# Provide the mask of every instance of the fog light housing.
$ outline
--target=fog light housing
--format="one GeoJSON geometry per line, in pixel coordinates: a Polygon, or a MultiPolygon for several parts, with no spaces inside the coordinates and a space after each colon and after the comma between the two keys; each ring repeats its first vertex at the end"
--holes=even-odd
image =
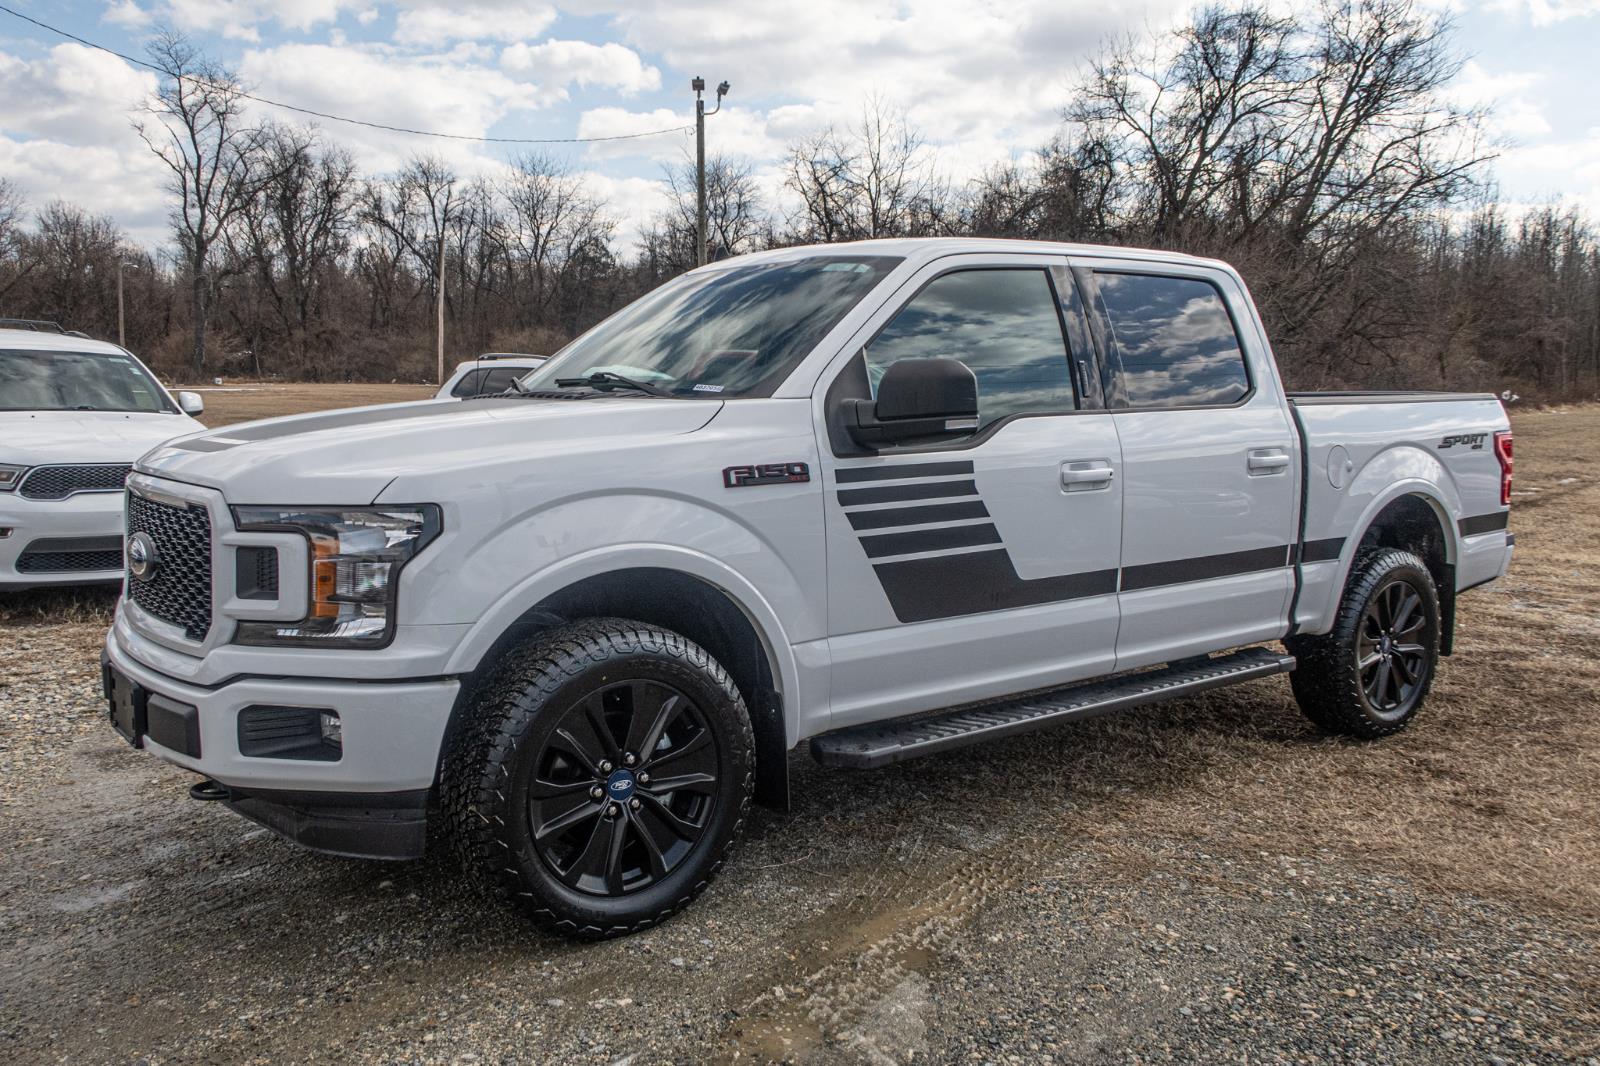
{"type": "Polygon", "coordinates": [[[239,752],[241,756],[306,761],[338,762],[342,759],[342,726],[338,712],[320,709],[262,705],[252,705],[239,711],[237,728],[239,752]]]}

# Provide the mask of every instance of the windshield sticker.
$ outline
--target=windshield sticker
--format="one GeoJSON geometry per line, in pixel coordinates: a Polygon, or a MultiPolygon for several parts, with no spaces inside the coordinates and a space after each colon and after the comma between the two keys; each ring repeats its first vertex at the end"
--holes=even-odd
{"type": "Polygon", "coordinates": [[[696,384],[692,387],[692,391],[700,392],[719,393],[725,390],[723,385],[696,384]]]}

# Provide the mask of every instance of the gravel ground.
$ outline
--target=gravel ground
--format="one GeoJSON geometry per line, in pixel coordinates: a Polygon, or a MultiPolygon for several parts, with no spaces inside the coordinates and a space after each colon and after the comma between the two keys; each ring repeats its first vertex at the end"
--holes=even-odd
{"type": "Polygon", "coordinates": [[[551,940],[468,892],[440,854],[409,865],[354,862],[305,854],[224,810],[185,797],[191,777],[130,750],[103,724],[95,655],[112,600],[107,593],[0,600],[0,1049],[7,1062],[865,1062],[1600,1062],[1600,796],[1600,664],[1596,664],[1600,485],[1587,463],[1600,412],[1591,408],[1518,420],[1519,562],[1513,576],[1465,601],[1460,643],[1417,727],[1376,745],[1322,739],[1297,716],[1281,678],[864,775],[821,769],[797,752],[794,810],[758,813],[728,871],[687,913],[644,935],[594,946],[551,940]]]}

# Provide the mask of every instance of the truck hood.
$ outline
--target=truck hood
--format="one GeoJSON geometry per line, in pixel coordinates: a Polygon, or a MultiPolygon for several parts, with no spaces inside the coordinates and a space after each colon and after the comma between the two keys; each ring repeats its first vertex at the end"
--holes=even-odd
{"type": "Polygon", "coordinates": [[[0,411],[0,463],[30,466],[69,463],[130,463],[154,447],[173,438],[203,429],[200,423],[185,415],[168,413],[93,411],[0,411]]]}
{"type": "Polygon", "coordinates": [[[611,444],[619,437],[644,446],[651,440],[691,432],[707,424],[721,408],[721,402],[638,398],[595,397],[570,399],[502,398],[471,400],[444,399],[340,410],[239,424],[175,440],[143,457],[136,467],[142,472],[220,490],[230,502],[243,504],[346,505],[372,503],[390,482],[405,475],[465,472],[515,456],[533,461],[545,456],[611,444]]]}

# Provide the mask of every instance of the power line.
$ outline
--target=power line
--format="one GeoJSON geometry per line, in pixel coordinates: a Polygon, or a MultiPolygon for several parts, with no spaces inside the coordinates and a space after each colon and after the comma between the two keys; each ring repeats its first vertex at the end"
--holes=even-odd
{"type": "Polygon", "coordinates": [[[157,64],[122,53],[43,22],[4,5],[0,5],[0,11],[91,49],[106,53],[136,66],[146,68],[168,77],[215,89],[220,89],[260,104],[326,120],[407,135],[498,144],[571,144],[615,141],[686,132],[695,127],[688,125],[635,133],[592,137],[555,138],[513,138],[467,135],[400,127],[313,110],[245,92],[235,86],[216,83],[189,75],[180,75],[157,64]]]}

